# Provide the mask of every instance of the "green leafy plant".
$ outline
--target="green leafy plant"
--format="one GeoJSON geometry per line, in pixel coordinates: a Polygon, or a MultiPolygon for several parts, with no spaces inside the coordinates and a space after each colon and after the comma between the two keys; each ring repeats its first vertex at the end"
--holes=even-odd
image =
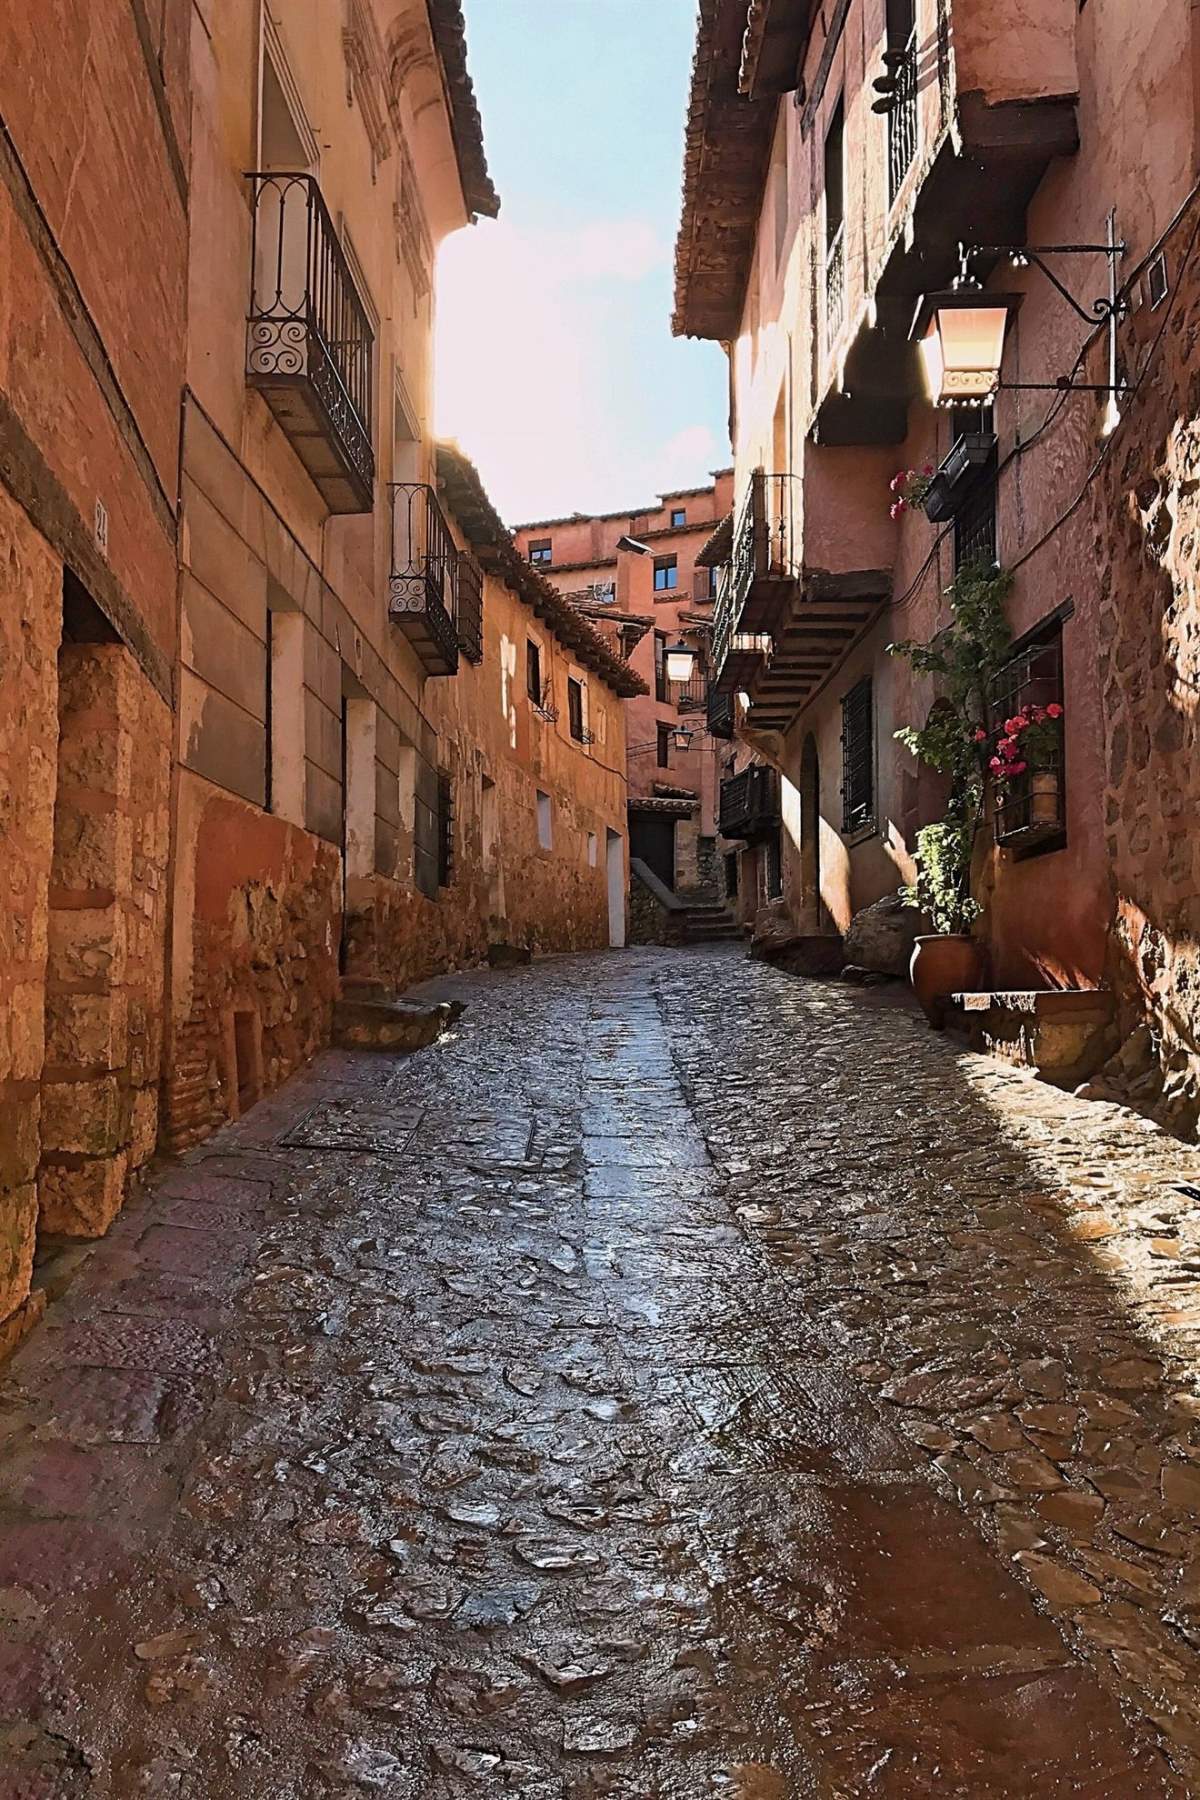
{"type": "Polygon", "coordinates": [[[906,658],[916,672],[935,676],[940,696],[924,727],[903,727],[894,735],[926,766],[949,777],[949,798],[944,818],[918,832],[916,855],[917,881],[906,897],[928,915],[938,934],[966,933],[982,909],[971,893],[971,871],[976,840],[985,807],[992,736],[988,725],[990,689],[1012,642],[1004,606],[1012,577],[981,560],[961,568],[946,593],[951,615],[949,623],[927,643],[903,642],[888,646],[891,653],[906,658]]]}

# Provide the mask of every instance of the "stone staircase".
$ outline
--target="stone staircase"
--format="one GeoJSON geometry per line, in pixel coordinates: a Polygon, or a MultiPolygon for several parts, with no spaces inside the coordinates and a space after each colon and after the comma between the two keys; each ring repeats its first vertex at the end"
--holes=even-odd
{"type": "Polygon", "coordinates": [[[672,917],[672,937],[674,942],[687,945],[736,940],[745,941],[746,931],[726,905],[720,902],[685,902],[672,917]]]}

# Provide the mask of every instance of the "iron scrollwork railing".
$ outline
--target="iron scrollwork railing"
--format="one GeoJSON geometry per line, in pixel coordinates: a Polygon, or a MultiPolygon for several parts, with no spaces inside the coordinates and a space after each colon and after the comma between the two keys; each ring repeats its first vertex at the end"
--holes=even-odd
{"type": "Polygon", "coordinates": [[[918,114],[917,35],[915,29],[901,49],[894,66],[894,85],[892,103],[888,116],[889,199],[894,204],[916,154],[919,124],[918,114]]]}
{"type": "Polygon", "coordinates": [[[405,615],[423,617],[429,633],[452,667],[458,658],[458,584],[461,557],[431,486],[420,483],[392,483],[392,548],[389,599],[389,616],[402,622],[405,615]]]}
{"type": "Polygon", "coordinates": [[[248,375],[261,386],[307,380],[318,398],[355,473],[368,488],[374,479],[372,408],[373,330],[318,185],[310,173],[251,173],[253,202],[252,291],[249,322],[248,375]]]}

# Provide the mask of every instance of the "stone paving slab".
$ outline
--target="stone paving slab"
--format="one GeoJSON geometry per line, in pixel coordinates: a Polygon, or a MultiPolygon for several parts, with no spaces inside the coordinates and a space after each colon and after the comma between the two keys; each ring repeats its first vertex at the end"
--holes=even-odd
{"type": "Polygon", "coordinates": [[[131,1205],[0,1379],[0,1800],[148,1795],[220,1800],[376,1794],[403,1800],[511,1793],[537,1800],[786,1800],[848,1796],[1179,1796],[1200,1792],[1200,1158],[1129,1114],[1080,1102],[955,1049],[892,999],[786,976],[718,947],[567,959],[429,984],[469,1008],[439,1044],[410,1058],[331,1051],[241,1122],[168,1169],[131,1205]]]}

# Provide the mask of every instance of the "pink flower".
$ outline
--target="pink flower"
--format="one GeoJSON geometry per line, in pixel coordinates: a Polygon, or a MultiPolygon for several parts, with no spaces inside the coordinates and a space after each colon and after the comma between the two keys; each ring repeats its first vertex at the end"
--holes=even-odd
{"type": "Polygon", "coordinates": [[[1021,728],[1021,720],[1015,716],[1006,720],[1004,726],[1004,732],[1006,737],[1010,739],[1014,738],[1019,732],[1021,728]]]}
{"type": "Polygon", "coordinates": [[[935,473],[935,469],[932,463],[927,462],[923,468],[923,473],[927,476],[933,476],[935,473]]]}
{"type": "Polygon", "coordinates": [[[997,749],[1001,755],[1007,758],[1012,756],[1017,751],[1017,740],[1015,736],[1005,736],[998,741],[997,749]]]}
{"type": "Polygon", "coordinates": [[[1043,722],[1048,715],[1044,708],[1035,705],[1030,710],[1031,717],[1034,724],[1039,724],[1043,722]]]}
{"type": "Polygon", "coordinates": [[[1046,717],[1057,720],[1063,716],[1064,710],[1062,706],[1058,703],[1051,703],[1046,707],[1045,712],[1046,717]]]}
{"type": "Polygon", "coordinates": [[[907,474],[904,472],[898,472],[893,478],[890,484],[890,491],[894,493],[899,493],[905,485],[907,480],[907,474]]]}
{"type": "Polygon", "coordinates": [[[998,775],[1004,772],[1005,766],[998,756],[994,756],[990,759],[989,768],[993,773],[998,775]]]}
{"type": "Polygon", "coordinates": [[[983,727],[978,727],[974,734],[974,740],[977,744],[986,742],[989,734],[983,727]]]}
{"type": "Polygon", "coordinates": [[[1022,774],[1026,771],[1028,765],[1024,760],[1010,764],[1009,771],[1013,776],[1018,776],[1022,774]]]}

